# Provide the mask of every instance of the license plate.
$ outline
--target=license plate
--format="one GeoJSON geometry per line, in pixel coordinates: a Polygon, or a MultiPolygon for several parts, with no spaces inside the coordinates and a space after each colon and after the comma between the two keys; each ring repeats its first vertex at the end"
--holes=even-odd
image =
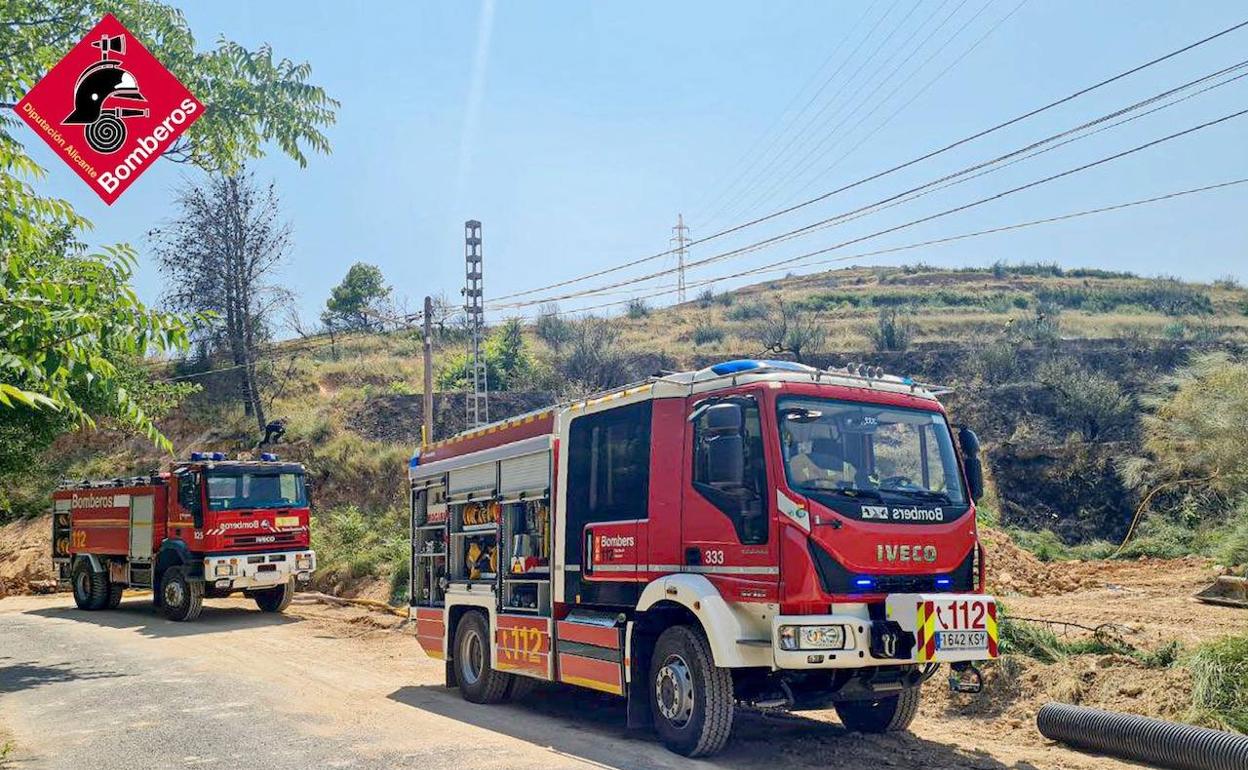
{"type": "Polygon", "coordinates": [[[938,631],[936,635],[936,650],[957,651],[986,649],[988,645],[987,631],[938,631]]]}

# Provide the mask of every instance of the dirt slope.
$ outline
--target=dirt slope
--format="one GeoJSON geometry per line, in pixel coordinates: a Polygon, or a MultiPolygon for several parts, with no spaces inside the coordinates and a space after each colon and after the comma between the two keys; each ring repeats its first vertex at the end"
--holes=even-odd
{"type": "Polygon", "coordinates": [[[31,593],[33,589],[46,590],[48,581],[54,580],[50,555],[51,520],[49,515],[29,519],[17,520],[0,526],[0,596],[18,593],[31,593]]]}

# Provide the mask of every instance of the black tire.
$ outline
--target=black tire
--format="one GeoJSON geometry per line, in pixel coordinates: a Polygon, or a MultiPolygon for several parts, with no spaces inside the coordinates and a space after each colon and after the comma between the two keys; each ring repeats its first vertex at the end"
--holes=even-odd
{"type": "Polygon", "coordinates": [[[865,733],[880,733],[902,731],[907,729],[917,713],[920,700],[920,687],[906,688],[899,694],[872,700],[848,701],[834,703],[839,719],[848,730],[865,733]]]}
{"type": "Polygon", "coordinates": [[[453,661],[459,688],[463,697],[470,702],[482,704],[497,703],[506,698],[513,676],[493,670],[490,663],[490,637],[485,616],[481,612],[469,611],[461,618],[456,629],[453,661]]]}
{"type": "Polygon", "coordinates": [[[286,610],[290,604],[294,594],[294,586],[290,581],[282,585],[256,592],[252,595],[260,611],[271,613],[280,613],[286,610]]]}
{"type": "Polygon", "coordinates": [[[117,609],[121,602],[125,585],[118,583],[110,583],[106,606],[109,609],[117,609]]]}
{"type": "Polygon", "coordinates": [[[719,752],[728,742],[734,718],[734,697],[732,676],[728,669],[715,666],[712,653],[704,634],[698,629],[683,625],[668,628],[658,637],[652,657],[648,690],[656,733],[669,750],[688,757],[704,757],[719,752]]]}
{"type": "Polygon", "coordinates": [[[536,679],[526,676],[510,674],[511,682],[505,697],[509,700],[523,700],[529,696],[535,688],[537,683],[536,679]]]}
{"type": "Polygon", "coordinates": [[[181,622],[192,621],[198,618],[202,609],[204,589],[202,581],[188,579],[186,567],[171,567],[164,572],[161,583],[161,603],[165,616],[171,620],[181,622]]]}
{"type": "Polygon", "coordinates": [[[72,585],[75,602],[78,608],[90,611],[103,609],[109,600],[109,583],[106,573],[97,573],[92,570],[90,563],[87,559],[80,559],[73,569],[72,585]]]}

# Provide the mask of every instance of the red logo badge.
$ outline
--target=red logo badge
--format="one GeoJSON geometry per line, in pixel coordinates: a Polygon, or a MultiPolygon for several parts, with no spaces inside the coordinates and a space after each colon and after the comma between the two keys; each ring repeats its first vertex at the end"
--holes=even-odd
{"type": "Polygon", "coordinates": [[[131,35],[114,16],[108,13],[16,106],[16,111],[72,169],[110,205],[203,113],[203,105],[131,35]]]}

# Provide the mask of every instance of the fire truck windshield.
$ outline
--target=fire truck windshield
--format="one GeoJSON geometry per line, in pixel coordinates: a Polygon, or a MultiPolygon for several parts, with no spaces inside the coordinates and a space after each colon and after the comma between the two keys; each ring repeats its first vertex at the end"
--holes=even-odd
{"type": "Polygon", "coordinates": [[[950,433],[944,416],[937,412],[815,398],[782,398],[778,406],[781,446],[787,480],[793,488],[815,496],[883,500],[885,496],[912,504],[964,505],[966,501],[950,433]]]}
{"type": "Polygon", "coordinates": [[[304,476],[297,473],[268,473],[228,472],[224,473],[210,473],[207,477],[208,506],[210,510],[292,507],[307,506],[304,476]]]}

